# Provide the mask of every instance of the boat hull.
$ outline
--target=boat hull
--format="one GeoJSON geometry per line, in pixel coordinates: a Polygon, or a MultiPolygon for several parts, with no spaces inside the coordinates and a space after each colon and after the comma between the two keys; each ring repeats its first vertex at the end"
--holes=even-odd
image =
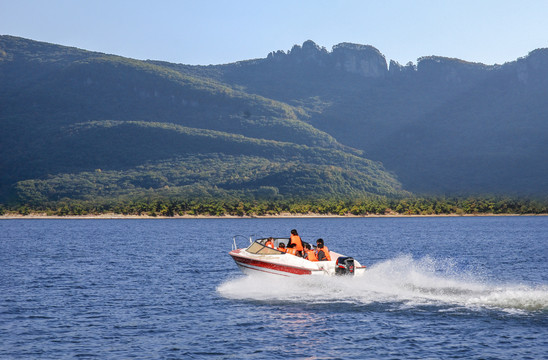
{"type": "MultiPolygon", "coordinates": [[[[322,275],[323,271],[319,269],[309,268],[292,264],[288,264],[277,261],[269,261],[262,259],[259,257],[253,257],[248,254],[247,255],[243,249],[238,249],[229,253],[239,267],[244,273],[249,274],[265,273],[270,274],[285,276],[314,275],[322,275]]],[[[280,255],[287,257],[293,255],[280,255]]]]}
{"type": "MultiPolygon", "coordinates": [[[[283,254],[271,256],[259,256],[248,253],[243,249],[236,249],[229,253],[244,274],[269,274],[288,277],[303,276],[322,276],[335,274],[335,261],[325,262],[311,262],[302,258],[287,254],[283,254]]],[[[365,267],[356,267],[356,275],[362,274],[365,267]]]]}

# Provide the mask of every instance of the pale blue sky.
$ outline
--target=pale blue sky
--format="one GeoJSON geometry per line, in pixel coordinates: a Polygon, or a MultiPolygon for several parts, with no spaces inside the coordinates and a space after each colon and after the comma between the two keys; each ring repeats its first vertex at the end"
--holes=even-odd
{"type": "Polygon", "coordinates": [[[333,45],[344,42],[373,45],[385,55],[388,62],[391,58],[403,64],[422,56],[437,55],[490,64],[512,61],[537,48],[548,47],[548,0],[497,1],[491,0],[408,0],[342,0],[338,1],[314,0],[234,0],[230,1],[214,0],[150,0],[0,0],[0,34],[17,36],[139,59],[153,59],[186,64],[218,64],[264,57],[271,51],[288,50],[295,44],[300,44],[309,39],[330,50],[333,45]]]}

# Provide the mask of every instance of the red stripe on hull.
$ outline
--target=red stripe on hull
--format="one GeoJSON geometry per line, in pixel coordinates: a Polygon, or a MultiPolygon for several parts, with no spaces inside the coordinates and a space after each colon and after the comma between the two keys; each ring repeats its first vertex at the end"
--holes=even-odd
{"type": "Polygon", "coordinates": [[[279,272],[277,272],[270,270],[265,269],[265,270],[257,268],[257,267],[248,266],[244,264],[240,263],[237,262],[237,264],[241,269],[242,267],[242,271],[245,272],[243,269],[247,269],[252,270],[258,272],[263,272],[268,274],[272,274],[287,277],[291,276],[288,273],[287,275],[279,272]]]}
{"type": "Polygon", "coordinates": [[[285,272],[298,275],[311,275],[313,271],[305,269],[298,268],[286,265],[276,264],[257,260],[235,255],[231,252],[230,254],[239,265],[250,268],[244,265],[249,265],[277,271],[285,272]]]}

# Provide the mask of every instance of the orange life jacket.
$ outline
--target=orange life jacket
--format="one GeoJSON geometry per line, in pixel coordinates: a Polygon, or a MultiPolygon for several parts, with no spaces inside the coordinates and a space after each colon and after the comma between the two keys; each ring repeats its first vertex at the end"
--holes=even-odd
{"type": "Polygon", "coordinates": [[[281,248],[283,247],[278,247],[277,250],[278,250],[285,253],[287,250],[285,247],[281,248]]]}
{"type": "Polygon", "coordinates": [[[329,250],[324,244],[323,248],[316,248],[316,251],[315,251],[318,261],[331,261],[330,252],[329,254],[329,250]],[[325,257],[321,260],[318,260],[320,259],[319,252],[323,252],[325,257]]]}
{"type": "Polygon", "coordinates": [[[272,241],[271,240],[267,240],[265,244],[265,246],[267,246],[271,248],[274,248],[274,245],[272,241]]]}
{"type": "Polygon", "coordinates": [[[291,235],[290,239],[290,243],[297,245],[293,248],[295,249],[302,252],[303,250],[303,245],[300,236],[296,235],[291,235]]]}
{"type": "Polygon", "coordinates": [[[306,259],[310,261],[318,261],[317,257],[314,251],[315,250],[305,250],[306,254],[306,259]]]}
{"type": "Polygon", "coordinates": [[[286,253],[294,255],[297,255],[297,251],[296,248],[287,248],[286,251],[286,253]]]}

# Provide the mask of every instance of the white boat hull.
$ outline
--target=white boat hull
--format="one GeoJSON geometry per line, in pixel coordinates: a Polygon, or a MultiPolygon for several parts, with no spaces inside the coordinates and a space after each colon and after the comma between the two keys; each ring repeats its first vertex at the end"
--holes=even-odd
{"type": "MultiPolygon", "coordinates": [[[[235,249],[229,253],[242,271],[246,274],[269,274],[283,276],[300,276],[305,275],[310,276],[316,276],[335,275],[336,261],[337,257],[343,257],[343,255],[330,251],[333,261],[320,261],[312,262],[297,256],[285,253],[281,253],[278,255],[258,255],[247,252],[246,249],[235,249]]],[[[360,265],[356,260],[355,265],[354,275],[361,275],[365,271],[365,267],[360,265]]]]}

